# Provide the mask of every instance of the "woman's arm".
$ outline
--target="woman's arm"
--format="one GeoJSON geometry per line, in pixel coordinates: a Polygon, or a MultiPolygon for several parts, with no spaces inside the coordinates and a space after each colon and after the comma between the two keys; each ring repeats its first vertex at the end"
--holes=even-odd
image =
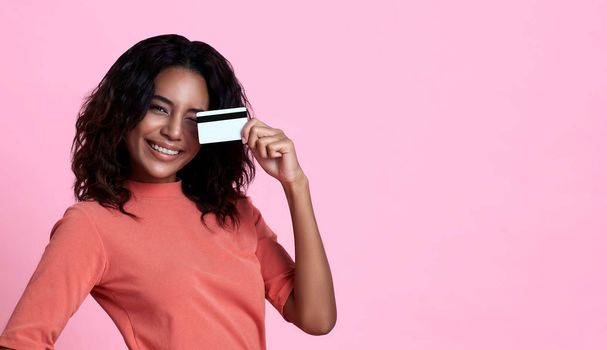
{"type": "Polygon", "coordinates": [[[57,221],[51,230],[49,242],[44,249],[39,261],[13,311],[4,329],[0,334],[0,347],[19,349],[53,349],[56,341],[71,317],[78,309],[92,289],[101,279],[107,263],[104,247],[96,227],[89,217],[87,212],[77,203],[66,209],[62,218],[57,221]]]}
{"type": "Polygon", "coordinates": [[[313,211],[308,180],[297,159],[295,148],[293,141],[285,135],[283,130],[271,127],[257,118],[252,118],[246,122],[242,130],[242,142],[248,145],[261,167],[271,176],[279,180],[283,187],[289,204],[295,239],[295,271],[293,291],[283,306],[282,313],[287,319],[309,334],[319,335],[329,333],[336,323],[336,305],[331,274],[329,266],[313,211]]]}
{"type": "Polygon", "coordinates": [[[331,273],[314,214],[309,187],[308,177],[304,175],[296,181],[281,183],[287,198],[290,210],[294,232],[295,252],[295,266],[294,288],[284,307],[284,315],[290,321],[309,334],[322,335],[329,333],[335,325],[337,316],[336,303],[331,273]]]}

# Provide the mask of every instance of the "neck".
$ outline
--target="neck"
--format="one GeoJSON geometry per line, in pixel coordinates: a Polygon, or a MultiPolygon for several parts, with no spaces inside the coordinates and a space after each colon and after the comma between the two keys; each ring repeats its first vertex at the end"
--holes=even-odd
{"type": "Polygon", "coordinates": [[[126,187],[138,198],[175,198],[184,197],[182,189],[182,183],[181,179],[177,178],[177,181],[171,182],[146,182],[133,179],[129,179],[125,180],[124,185],[126,187]]]}

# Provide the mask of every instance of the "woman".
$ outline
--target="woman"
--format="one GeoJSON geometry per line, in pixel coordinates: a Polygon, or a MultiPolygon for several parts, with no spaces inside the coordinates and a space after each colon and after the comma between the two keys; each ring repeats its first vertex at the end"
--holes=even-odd
{"type": "Polygon", "coordinates": [[[0,339],[0,346],[11,348],[52,348],[67,322],[89,292],[115,322],[129,349],[265,349],[264,298],[268,300],[284,318],[307,333],[317,335],[329,333],[336,321],[336,307],[331,274],[313,212],[308,180],[298,162],[293,142],[283,131],[251,117],[242,128],[242,140],[200,145],[197,138],[196,112],[249,105],[247,98],[228,61],[209,45],[177,35],[161,35],[141,41],[121,55],[83,105],[78,117],[73,145],[72,169],[76,177],[74,192],[77,201],[52,228],[49,242],[0,339]],[[265,171],[281,183],[289,205],[294,231],[296,262],[291,259],[246,193],[246,188],[255,176],[255,169],[251,154],[265,171]]]}

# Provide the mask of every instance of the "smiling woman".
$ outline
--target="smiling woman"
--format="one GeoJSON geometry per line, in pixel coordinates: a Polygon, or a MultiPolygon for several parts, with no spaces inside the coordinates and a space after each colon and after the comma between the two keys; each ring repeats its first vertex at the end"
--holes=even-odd
{"type": "Polygon", "coordinates": [[[284,133],[250,116],[242,130],[243,140],[199,144],[195,112],[250,105],[228,61],[208,44],[176,35],[162,35],[141,41],[122,54],[84,103],[78,117],[73,145],[72,169],[75,175],[74,194],[77,202],[69,207],[51,229],[49,242],[24,292],[0,337],[0,348],[52,348],[68,321],[89,293],[115,322],[129,349],[265,349],[265,300],[269,301],[284,319],[310,334],[327,334],[336,323],[336,309],[331,274],[312,209],[308,180],[298,162],[293,142],[284,133]],[[254,158],[269,175],[280,181],[288,201],[294,229],[296,262],[283,247],[245,190],[255,175],[254,158]]]}
{"type": "Polygon", "coordinates": [[[154,79],[155,93],[151,100],[150,107],[136,127],[127,134],[126,143],[132,168],[130,179],[146,182],[176,182],[176,174],[195,157],[201,147],[197,138],[196,111],[207,110],[209,105],[209,96],[204,78],[196,72],[186,68],[172,67],[162,70],[154,79]]]}

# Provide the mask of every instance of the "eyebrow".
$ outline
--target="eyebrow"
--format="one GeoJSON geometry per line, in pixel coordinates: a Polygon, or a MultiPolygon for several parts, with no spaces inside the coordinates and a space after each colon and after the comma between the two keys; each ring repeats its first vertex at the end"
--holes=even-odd
{"type": "MultiPolygon", "coordinates": [[[[174,103],[169,99],[163,96],[159,95],[155,95],[151,98],[154,99],[154,98],[162,101],[170,105],[170,106],[174,106],[174,103]]],[[[203,111],[207,111],[203,109],[199,109],[191,108],[187,111],[189,112],[191,111],[195,113],[203,111]]]]}

